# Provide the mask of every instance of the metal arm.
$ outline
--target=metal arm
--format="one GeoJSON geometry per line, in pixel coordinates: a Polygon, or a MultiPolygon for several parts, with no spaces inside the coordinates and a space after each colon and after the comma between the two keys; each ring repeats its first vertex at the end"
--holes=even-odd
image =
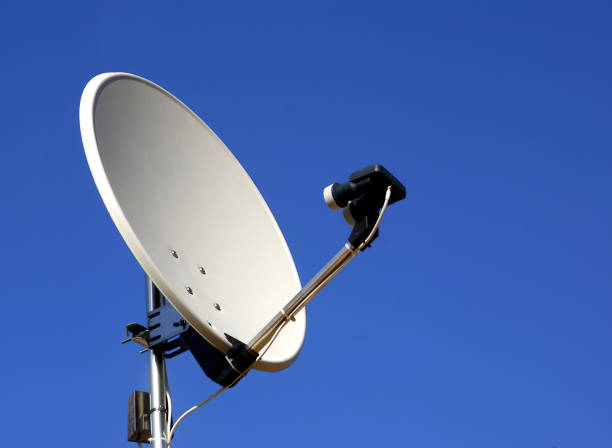
{"type": "Polygon", "coordinates": [[[310,302],[315,295],[339,272],[359,253],[359,249],[352,246],[347,242],[342,248],[282,309],[249,343],[248,346],[252,351],[259,352],[264,348],[271,338],[284,322],[291,319],[310,302]]]}
{"type": "Polygon", "coordinates": [[[378,227],[390,201],[392,192],[392,185],[387,185],[382,207],[379,212],[379,205],[365,204],[371,208],[355,226],[349,238],[349,243],[346,243],[343,247],[282,309],[248,344],[248,348],[251,353],[259,354],[276,332],[287,321],[293,319],[296,314],[307,305],[317,293],[361,251],[365,249],[378,233],[378,227]]]}

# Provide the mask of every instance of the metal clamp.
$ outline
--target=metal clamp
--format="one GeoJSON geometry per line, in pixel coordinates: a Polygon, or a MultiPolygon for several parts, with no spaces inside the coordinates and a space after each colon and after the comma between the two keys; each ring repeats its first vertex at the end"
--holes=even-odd
{"type": "Polygon", "coordinates": [[[177,311],[168,303],[165,303],[149,312],[147,318],[149,337],[149,348],[155,348],[186,331],[189,325],[177,311]]]}

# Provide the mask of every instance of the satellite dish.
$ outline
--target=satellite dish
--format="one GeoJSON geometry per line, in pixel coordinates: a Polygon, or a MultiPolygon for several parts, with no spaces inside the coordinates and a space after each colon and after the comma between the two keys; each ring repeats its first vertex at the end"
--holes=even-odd
{"type": "Polygon", "coordinates": [[[147,326],[133,322],[125,326],[130,340],[144,345],[149,352],[150,394],[137,391],[129,399],[129,441],[151,443],[152,448],[167,448],[178,423],[187,415],[239,381],[252,368],[277,372],[294,362],[304,341],[306,304],[358,253],[368,248],[378,235],[378,228],[387,206],[407,197],[404,186],[381,165],[372,165],[352,174],[347,182],[332,184],[324,190],[323,198],[331,209],[341,209],[352,230],[343,248],[302,288],[289,248],[272,214],[250,177],[215,133],[184,104],[162,88],[143,78],[128,73],[105,73],[95,77],[85,86],[80,105],[80,124],[83,143],[89,166],[101,196],[113,220],[130,249],[147,274],[147,326]],[[178,417],[173,426],[165,359],[190,350],[206,374],[224,388],[178,417]]]}
{"type": "MultiPolygon", "coordinates": [[[[266,203],[248,174],[215,133],[184,104],[164,89],[143,78],[128,73],[106,73],[94,77],[84,89],[80,106],[80,127],[85,151],[92,175],[109,213],[131,251],[156,286],[193,328],[223,354],[232,347],[228,336],[247,342],[302,288],[292,257],[282,234],[266,203]]],[[[290,365],[297,357],[305,336],[305,313],[300,311],[254,368],[275,372],[290,365]]]]}

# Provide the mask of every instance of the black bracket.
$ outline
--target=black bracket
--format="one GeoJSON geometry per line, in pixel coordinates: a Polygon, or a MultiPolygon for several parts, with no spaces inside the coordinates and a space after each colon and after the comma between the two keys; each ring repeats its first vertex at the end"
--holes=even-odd
{"type": "Polygon", "coordinates": [[[166,358],[171,358],[187,350],[188,349],[179,337],[183,333],[189,329],[189,325],[175,309],[167,301],[147,314],[147,327],[135,322],[126,325],[126,333],[129,337],[121,342],[124,343],[134,341],[147,348],[142,351],[143,353],[150,349],[164,350],[166,358]]]}
{"type": "Polygon", "coordinates": [[[142,352],[153,350],[163,350],[167,359],[172,358],[188,350],[190,351],[204,372],[214,381],[224,386],[231,384],[257,360],[257,353],[251,351],[245,344],[230,336],[226,336],[232,347],[226,355],[217,349],[192,328],[172,306],[169,302],[165,302],[147,314],[147,327],[137,323],[131,323],[126,326],[126,333],[130,336],[121,343],[133,341],[146,347],[142,352]]]}
{"type": "Polygon", "coordinates": [[[147,320],[149,335],[149,348],[164,348],[167,352],[167,348],[168,341],[186,331],[189,325],[177,311],[167,302],[147,314],[147,320]]]}
{"type": "MultiPolygon", "coordinates": [[[[387,189],[391,186],[391,194],[389,198],[388,206],[405,198],[406,192],[404,185],[380,164],[374,164],[351,174],[348,182],[341,184],[333,184],[332,193],[337,204],[348,207],[348,213],[355,222],[354,227],[348,239],[353,247],[360,247],[371,233],[379,216],[380,210],[384,203],[387,189]]],[[[374,242],[378,235],[377,230],[368,243],[374,242]]],[[[369,244],[361,249],[362,251],[369,247],[369,244]]]]}
{"type": "Polygon", "coordinates": [[[179,336],[189,329],[189,325],[169,302],[164,301],[161,306],[157,307],[148,313],[147,318],[149,337],[149,349],[164,350],[166,358],[172,358],[182,353],[188,349],[179,336]]]}
{"type": "MultiPolygon", "coordinates": [[[[363,242],[367,239],[374,227],[379,215],[379,211],[374,211],[374,212],[361,218],[355,225],[351,233],[348,238],[349,243],[354,247],[360,247],[363,242]]],[[[369,242],[361,251],[363,251],[370,246],[373,241],[378,237],[378,229],[376,231],[369,242]]]]}

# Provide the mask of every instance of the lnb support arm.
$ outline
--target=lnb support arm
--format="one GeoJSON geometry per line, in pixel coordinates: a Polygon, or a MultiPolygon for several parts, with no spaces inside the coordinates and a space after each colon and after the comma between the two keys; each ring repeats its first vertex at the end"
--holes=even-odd
{"type": "Polygon", "coordinates": [[[284,326],[296,316],[359,252],[365,250],[378,234],[378,226],[387,206],[406,197],[405,187],[383,167],[377,164],[365,168],[352,174],[345,184],[332,184],[324,190],[324,199],[331,209],[343,209],[343,215],[353,228],[347,242],[335,255],[247,344],[226,335],[232,344],[232,348],[225,355],[225,362],[221,367],[222,373],[213,376],[218,383],[229,387],[237,383],[260,357],[284,326]]]}
{"type": "Polygon", "coordinates": [[[290,320],[310,302],[319,291],[347,265],[349,261],[355,257],[359,251],[353,246],[347,243],[340,250],[273,318],[269,322],[248,344],[252,351],[259,352],[265,347],[275,333],[284,325],[287,320],[290,320]]]}
{"type": "Polygon", "coordinates": [[[389,205],[406,197],[405,187],[381,165],[377,164],[367,167],[354,173],[349,177],[349,181],[343,184],[334,183],[324,190],[324,198],[327,204],[333,209],[344,208],[344,215],[353,219],[354,226],[346,244],[340,250],[274,317],[247,345],[252,352],[259,353],[287,321],[293,319],[295,315],[305,307],[324,286],[342,270],[359,252],[364,250],[378,235],[377,227],[381,211],[389,205]]]}

